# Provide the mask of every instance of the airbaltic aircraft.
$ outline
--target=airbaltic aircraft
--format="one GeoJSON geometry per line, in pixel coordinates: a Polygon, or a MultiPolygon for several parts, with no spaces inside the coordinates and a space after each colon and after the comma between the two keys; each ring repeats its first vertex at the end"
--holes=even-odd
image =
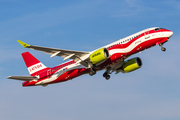
{"type": "Polygon", "coordinates": [[[116,74],[120,72],[124,73],[128,73],[137,69],[142,66],[142,62],[140,58],[136,57],[125,61],[125,59],[134,54],[140,52],[149,48],[156,45],[160,46],[162,51],[166,51],[166,48],[162,47],[165,42],[169,41],[171,36],[174,35],[172,31],[163,28],[155,27],[152,28],[149,28],[129,36],[124,38],[105,46],[95,50],[91,52],[85,52],[60,49],[43,47],[31,45],[25,43],[19,40],[18,41],[23,47],[44,52],[52,56],[50,57],[59,56],[64,58],[64,60],[73,59],[69,61],[52,68],[47,67],[38,60],[28,52],[21,53],[29,72],[31,76],[9,76],[8,79],[13,79],[20,80],[24,81],[22,86],[35,86],[39,85],[46,86],[50,84],[67,81],[77,77],[84,74],[88,74],[88,72],[90,76],[96,74],[96,71],[105,70],[103,76],[107,80],[109,79],[112,72],[116,72],[116,74]]]}

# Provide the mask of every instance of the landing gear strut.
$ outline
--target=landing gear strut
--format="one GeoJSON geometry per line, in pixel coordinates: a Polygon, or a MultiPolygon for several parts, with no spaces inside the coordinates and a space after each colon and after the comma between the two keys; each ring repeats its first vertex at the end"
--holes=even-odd
{"type": "Polygon", "coordinates": [[[96,74],[96,71],[92,69],[90,69],[89,74],[90,76],[94,76],[92,75],[96,74]]]}
{"type": "Polygon", "coordinates": [[[92,76],[96,74],[96,70],[93,69],[93,65],[90,61],[88,64],[89,71],[89,75],[92,76]]]}
{"type": "Polygon", "coordinates": [[[104,76],[106,80],[109,80],[110,79],[110,75],[106,74],[108,73],[106,71],[103,75],[103,78],[104,76]]]}
{"type": "Polygon", "coordinates": [[[162,51],[166,51],[166,48],[162,47],[163,45],[164,44],[159,44],[159,46],[160,46],[162,51]]]}

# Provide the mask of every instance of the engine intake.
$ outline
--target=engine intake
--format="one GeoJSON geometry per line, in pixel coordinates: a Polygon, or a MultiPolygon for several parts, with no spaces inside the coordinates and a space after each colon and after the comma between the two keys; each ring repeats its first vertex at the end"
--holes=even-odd
{"type": "Polygon", "coordinates": [[[103,48],[99,49],[94,52],[90,55],[90,60],[92,63],[93,64],[99,64],[108,59],[109,57],[109,52],[107,48],[103,48]]]}
{"type": "Polygon", "coordinates": [[[142,62],[140,58],[138,57],[134,58],[133,58],[127,61],[125,61],[122,67],[122,72],[124,73],[128,73],[140,68],[142,66],[142,62]]]}

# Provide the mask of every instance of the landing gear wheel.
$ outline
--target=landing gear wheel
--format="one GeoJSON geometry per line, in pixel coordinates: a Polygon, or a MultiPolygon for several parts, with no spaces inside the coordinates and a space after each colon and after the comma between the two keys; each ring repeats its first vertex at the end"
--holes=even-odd
{"type": "Polygon", "coordinates": [[[103,74],[103,78],[104,76],[106,80],[109,80],[110,78],[110,74],[109,76],[106,72],[103,74]]]}
{"type": "Polygon", "coordinates": [[[108,75],[105,77],[107,81],[108,80],[110,79],[110,75],[108,75]]]}
{"type": "Polygon", "coordinates": [[[105,72],[103,75],[103,77],[106,77],[108,74],[105,72]]]}
{"type": "Polygon", "coordinates": [[[161,49],[162,51],[166,51],[166,48],[162,47],[161,49]]]}
{"type": "Polygon", "coordinates": [[[90,70],[89,73],[90,76],[92,76],[97,73],[96,72],[95,70],[90,70]]]}
{"type": "Polygon", "coordinates": [[[162,51],[166,51],[166,48],[162,47],[163,45],[164,44],[159,44],[159,46],[160,46],[162,51]]]}

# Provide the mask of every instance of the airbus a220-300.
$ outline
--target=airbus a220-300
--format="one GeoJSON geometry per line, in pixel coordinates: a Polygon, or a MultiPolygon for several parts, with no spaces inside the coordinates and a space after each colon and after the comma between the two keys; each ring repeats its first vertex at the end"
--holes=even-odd
{"type": "Polygon", "coordinates": [[[173,34],[173,32],[167,29],[162,28],[158,27],[152,27],[154,28],[149,28],[124,38],[112,43],[90,52],[77,51],[60,49],[44,47],[36,46],[27,44],[19,40],[18,41],[23,47],[44,52],[51,55],[51,57],[58,56],[63,57],[65,60],[72,59],[69,61],[52,68],[47,67],[28,52],[21,53],[24,60],[28,70],[31,76],[9,76],[8,79],[13,79],[25,81],[21,84],[24,86],[35,86],[39,85],[46,86],[49,84],[52,84],[67,81],[77,77],[84,74],[88,74],[91,76],[95,75],[97,71],[105,70],[103,76],[106,80],[110,79],[110,74],[115,72],[116,74],[120,72],[124,73],[128,73],[138,69],[142,66],[142,60],[138,57],[133,58],[128,60],[126,60],[129,56],[147,49],[153,46],[159,45],[162,51],[166,51],[166,48],[163,47],[163,44],[170,40],[170,38],[173,34]]]}

